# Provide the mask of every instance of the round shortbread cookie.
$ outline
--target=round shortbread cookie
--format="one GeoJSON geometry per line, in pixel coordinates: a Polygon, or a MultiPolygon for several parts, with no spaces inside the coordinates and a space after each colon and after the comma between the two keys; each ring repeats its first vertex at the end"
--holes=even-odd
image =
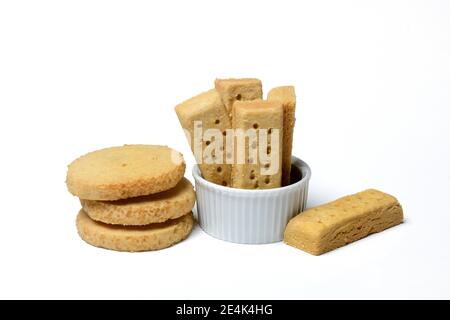
{"type": "Polygon", "coordinates": [[[66,183],[70,192],[80,198],[90,200],[115,200],[141,196],[161,192],[173,188],[183,177],[185,169],[185,164],[182,154],[165,146],[147,145],[124,145],[126,146],[107,148],[89,153],[72,162],[68,168],[66,183]]]}
{"type": "Polygon", "coordinates": [[[78,214],[76,223],[79,235],[86,242],[94,246],[112,250],[133,252],[157,250],[169,247],[185,239],[191,233],[194,223],[192,212],[181,217],[164,222],[145,226],[122,226],[106,224],[92,220],[88,216],[82,209],[78,214]]]}
{"type": "Polygon", "coordinates": [[[195,193],[192,184],[184,177],[174,188],[160,193],[134,198],[111,201],[80,200],[84,211],[91,219],[105,223],[121,225],[144,225],[163,222],[170,219],[175,219],[191,211],[195,202],[195,193]]]}

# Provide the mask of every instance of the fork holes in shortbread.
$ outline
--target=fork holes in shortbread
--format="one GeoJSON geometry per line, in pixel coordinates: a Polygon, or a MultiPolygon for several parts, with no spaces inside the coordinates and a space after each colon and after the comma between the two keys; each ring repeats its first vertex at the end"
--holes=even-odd
{"type": "Polygon", "coordinates": [[[253,126],[254,129],[258,129],[259,125],[256,123],[254,123],[253,126]]]}
{"type": "Polygon", "coordinates": [[[250,174],[250,178],[251,180],[255,179],[255,174],[253,173],[250,174]]]}
{"type": "Polygon", "coordinates": [[[212,141],[207,141],[204,143],[208,146],[211,142],[212,141]]]}
{"type": "Polygon", "coordinates": [[[215,124],[219,124],[220,122],[219,118],[218,120],[217,118],[215,121],[215,124]]]}
{"type": "Polygon", "coordinates": [[[267,154],[271,154],[271,146],[268,146],[267,149],[267,154]]]}
{"type": "Polygon", "coordinates": [[[217,168],[217,172],[220,172],[218,173],[222,172],[222,168],[220,166],[218,167],[217,168]]]}
{"type": "Polygon", "coordinates": [[[270,182],[270,178],[268,177],[266,177],[264,181],[266,183],[264,184],[269,184],[270,182]]]}
{"type": "Polygon", "coordinates": [[[238,100],[238,101],[242,99],[242,98],[241,94],[237,94],[236,96],[236,100],[238,100]]]}

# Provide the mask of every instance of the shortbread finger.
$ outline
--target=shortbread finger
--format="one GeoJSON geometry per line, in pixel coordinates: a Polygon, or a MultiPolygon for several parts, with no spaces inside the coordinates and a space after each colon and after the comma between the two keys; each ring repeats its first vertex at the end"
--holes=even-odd
{"type": "Polygon", "coordinates": [[[283,137],[282,174],[282,185],[285,186],[290,184],[291,160],[292,155],[293,135],[294,131],[295,119],[296,99],[295,90],[293,86],[284,86],[280,87],[276,87],[269,91],[268,96],[268,101],[279,101],[282,103],[284,111],[283,120],[283,137]]]}
{"type": "Polygon", "coordinates": [[[194,97],[176,106],[175,110],[183,128],[188,134],[189,143],[199,165],[203,178],[214,183],[229,186],[231,181],[231,165],[226,163],[226,130],[231,127],[230,119],[219,95],[215,88],[194,97]],[[210,138],[205,133],[209,132],[213,133],[216,131],[217,134],[210,138]],[[213,131],[208,129],[216,129],[213,131]]]}
{"type": "Polygon", "coordinates": [[[244,102],[238,101],[234,104],[232,121],[235,138],[234,145],[234,163],[232,167],[232,187],[236,188],[251,189],[264,189],[281,187],[281,180],[283,120],[283,109],[280,102],[274,101],[253,100],[244,102]],[[245,138],[240,136],[239,131],[245,138]]]}
{"type": "Polygon", "coordinates": [[[402,208],[396,198],[392,196],[374,189],[369,189],[308,210],[291,219],[286,228],[284,236],[284,240],[287,244],[312,254],[319,255],[360,239],[370,234],[382,231],[403,222],[403,213],[402,208]]]}
{"type": "Polygon", "coordinates": [[[230,115],[232,114],[232,106],[235,101],[245,101],[258,99],[262,99],[262,84],[260,80],[253,78],[242,78],[238,79],[215,79],[215,87],[217,91],[218,91],[227,110],[230,115]]]}

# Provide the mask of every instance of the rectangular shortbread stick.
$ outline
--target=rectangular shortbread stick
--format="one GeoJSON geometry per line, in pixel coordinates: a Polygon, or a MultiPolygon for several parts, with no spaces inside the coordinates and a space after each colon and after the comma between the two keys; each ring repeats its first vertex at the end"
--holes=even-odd
{"type": "Polygon", "coordinates": [[[390,195],[374,189],[369,189],[362,192],[347,196],[317,207],[309,209],[290,220],[285,230],[284,239],[285,243],[314,255],[319,255],[363,238],[370,234],[379,232],[403,222],[403,213],[402,208],[396,198],[390,195]]]}
{"type": "Polygon", "coordinates": [[[226,108],[231,117],[232,111],[232,106],[235,101],[246,101],[258,99],[262,99],[262,83],[259,79],[251,78],[242,78],[238,79],[215,79],[215,88],[219,93],[226,108]]]}
{"type": "MultiPolygon", "coordinates": [[[[226,130],[231,128],[231,123],[226,109],[221,100],[220,96],[216,90],[214,89],[200,94],[176,106],[175,110],[183,128],[189,132],[191,141],[189,141],[191,148],[195,156],[194,133],[194,123],[196,122],[197,128],[196,132],[200,131],[204,134],[209,129],[218,129],[218,131],[223,138],[223,150],[225,150],[226,143],[225,138],[226,130]]],[[[208,147],[214,149],[213,141],[202,136],[200,141],[203,153],[203,163],[199,165],[203,178],[214,183],[223,185],[230,186],[231,182],[231,164],[226,164],[225,157],[225,151],[222,151],[222,155],[219,160],[219,152],[206,152],[208,147]],[[208,161],[211,163],[206,163],[208,161]]],[[[199,162],[199,159],[195,159],[199,162]]]]}
{"type": "Polygon", "coordinates": [[[264,189],[281,187],[281,174],[283,119],[283,109],[281,103],[258,100],[251,101],[236,101],[233,107],[232,126],[235,134],[234,147],[234,163],[232,167],[232,187],[246,189],[264,189]],[[236,135],[238,128],[245,132],[249,129],[255,129],[258,140],[252,142],[246,139],[245,148],[245,163],[239,163],[237,147],[239,148],[238,139],[236,135]],[[262,144],[259,134],[261,129],[266,129],[267,136],[266,137],[267,142],[262,144]],[[260,146],[265,157],[260,157],[260,146]],[[272,137],[275,142],[276,146],[272,146],[272,137]],[[255,158],[253,158],[255,149],[257,153],[255,158]]]}
{"type": "Polygon", "coordinates": [[[282,175],[282,185],[285,186],[290,184],[291,162],[292,153],[293,137],[295,123],[295,119],[296,99],[295,90],[293,86],[284,86],[280,87],[276,87],[269,91],[268,96],[268,100],[279,101],[282,103],[284,111],[283,122],[283,138],[282,175]]]}

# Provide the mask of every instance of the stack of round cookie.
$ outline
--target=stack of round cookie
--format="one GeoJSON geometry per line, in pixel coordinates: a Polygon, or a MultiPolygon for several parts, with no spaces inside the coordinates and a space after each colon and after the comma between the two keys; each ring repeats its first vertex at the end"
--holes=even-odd
{"type": "Polygon", "coordinates": [[[168,247],[185,239],[191,232],[194,222],[191,211],[195,201],[195,194],[191,183],[184,177],[185,163],[180,153],[165,146],[143,145],[126,145],[121,147],[115,147],[99,150],[85,155],[72,162],[69,166],[66,181],[69,191],[80,198],[82,207],[77,218],[77,226],[80,237],[89,244],[99,247],[121,251],[143,251],[156,250],[168,247]]]}

